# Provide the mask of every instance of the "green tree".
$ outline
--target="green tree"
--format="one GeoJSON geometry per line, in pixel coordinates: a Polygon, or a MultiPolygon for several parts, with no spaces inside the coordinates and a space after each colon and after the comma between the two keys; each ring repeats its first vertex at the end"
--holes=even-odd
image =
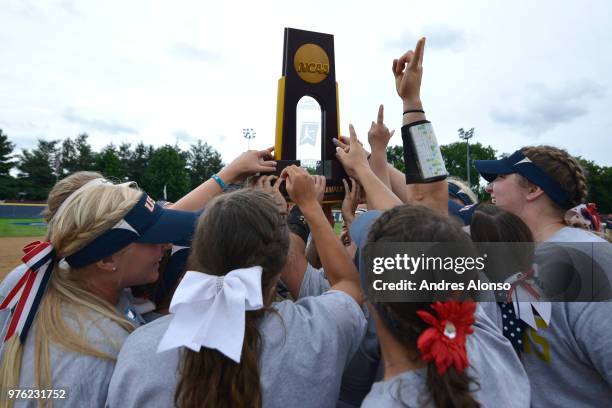
{"type": "Polygon", "coordinates": [[[122,142],[119,146],[117,153],[121,163],[122,171],[125,175],[125,177],[128,177],[129,172],[128,170],[130,166],[132,158],[131,144],[126,142],[122,142]]]}
{"type": "Polygon", "coordinates": [[[75,171],[82,171],[93,170],[95,161],[96,155],[88,141],[88,135],[85,133],[81,133],[75,140],[75,145],[77,152],[77,167],[75,171]]]}
{"type": "Polygon", "coordinates": [[[43,200],[47,198],[48,193],[58,178],[58,175],[55,170],[55,165],[59,152],[57,145],[59,141],[46,141],[38,139],[38,146],[30,151],[26,149],[23,150],[17,167],[19,171],[18,177],[18,185],[21,192],[25,193],[26,198],[34,200],[43,200]]]}
{"type": "Polygon", "coordinates": [[[10,175],[10,170],[14,167],[16,163],[13,159],[13,155],[12,155],[14,148],[14,143],[10,142],[7,135],[0,128],[0,176],[6,176],[10,175]]]}
{"type": "Polygon", "coordinates": [[[60,177],[64,177],[78,170],[77,167],[78,159],[78,155],[75,144],[71,138],[67,138],[62,142],[61,149],[61,164],[60,177]]]}
{"type": "Polygon", "coordinates": [[[211,146],[205,142],[198,140],[196,144],[191,145],[188,154],[187,165],[192,189],[195,188],[203,182],[207,180],[221,169],[223,164],[220,153],[211,146]]]}
{"type": "MultiPolygon", "coordinates": [[[[456,142],[446,145],[440,145],[443,158],[445,162],[446,168],[450,175],[467,181],[467,147],[465,142],[456,142]]],[[[470,150],[470,179],[472,188],[480,200],[485,199],[488,195],[480,184],[481,177],[474,165],[475,160],[496,160],[496,151],[490,146],[484,146],[480,143],[471,143],[469,148],[470,150]]]]}
{"type": "Polygon", "coordinates": [[[129,180],[136,181],[139,185],[143,185],[145,173],[150,160],[155,150],[152,145],[145,145],[140,141],[135,147],[131,154],[127,169],[127,176],[129,180]]]}
{"type": "Polygon", "coordinates": [[[612,168],[598,165],[591,161],[580,157],[576,157],[584,169],[586,173],[588,193],[587,198],[587,202],[593,202],[597,204],[598,212],[607,214],[612,212],[612,191],[609,186],[612,186],[612,168]]]}
{"type": "Polygon", "coordinates": [[[391,163],[394,167],[402,172],[405,172],[405,167],[403,155],[403,146],[399,145],[394,146],[387,146],[387,159],[388,163],[391,163]]]}
{"type": "Polygon", "coordinates": [[[165,145],[157,149],[152,155],[144,175],[142,185],[145,191],[153,197],[157,199],[163,198],[164,185],[166,187],[167,193],[167,199],[170,201],[176,201],[190,190],[190,183],[189,174],[186,167],[186,163],[184,156],[176,146],[165,145]]]}
{"type": "Polygon", "coordinates": [[[123,167],[116,148],[113,144],[109,144],[96,156],[96,170],[102,173],[106,178],[113,178],[120,181],[125,181],[126,173],[123,167]]]}
{"type": "Polygon", "coordinates": [[[82,133],[74,139],[68,138],[62,142],[61,153],[61,171],[60,176],[64,177],[78,171],[84,171],[93,170],[96,165],[96,155],[88,142],[88,136],[86,133],[82,133]]]}
{"type": "Polygon", "coordinates": [[[10,171],[15,165],[17,163],[12,159],[14,158],[12,154],[14,149],[14,144],[8,140],[8,136],[2,132],[0,128],[0,199],[14,198],[16,195],[16,186],[15,179],[11,176],[10,171]]]}

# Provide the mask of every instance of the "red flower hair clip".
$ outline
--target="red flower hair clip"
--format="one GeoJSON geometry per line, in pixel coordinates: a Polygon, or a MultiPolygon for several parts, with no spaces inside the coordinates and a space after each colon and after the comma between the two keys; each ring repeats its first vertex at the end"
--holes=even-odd
{"type": "Polygon", "coordinates": [[[418,348],[424,361],[435,361],[439,374],[443,375],[452,364],[458,372],[462,372],[469,364],[465,345],[467,336],[475,331],[471,325],[475,322],[474,315],[476,308],[476,303],[471,301],[460,302],[456,301],[447,301],[443,302],[436,302],[431,306],[437,314],[437,318],[430,313],[423,310],[417,311],[418,316],[432,327],[426,329],[419,337],[417,343],[418,348]]]}

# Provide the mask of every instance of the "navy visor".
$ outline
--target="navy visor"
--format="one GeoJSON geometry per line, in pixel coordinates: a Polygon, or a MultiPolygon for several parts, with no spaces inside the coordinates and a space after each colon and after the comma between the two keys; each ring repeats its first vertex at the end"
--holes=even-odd
{"type": "Polygon", "coordinates": [[[110,229],[99,236],[80,250],[65,259],[71,267],[82,267],[98,261],[120,250],[133,242],[144,243],[181,243],[190,240],[196,225],[199,213],[165,209],[151,199],[144,191],[142,195],[138,201],[120,221],[110,229]]]}
{"type": "Polygon", "coordinates": [[[503,175],[517,173],[521,175],[531,182],[538,186],[556,203],[562,207],[566,207],[570,205],[568,192],[564,190],[561,186],[539,167],[535,164],[519,150],[510,155],[511,156],[498,160],[478,160],[474,161],[474,165],[480,173],[488,182],[493,182],[498,175],[503,175]]]}

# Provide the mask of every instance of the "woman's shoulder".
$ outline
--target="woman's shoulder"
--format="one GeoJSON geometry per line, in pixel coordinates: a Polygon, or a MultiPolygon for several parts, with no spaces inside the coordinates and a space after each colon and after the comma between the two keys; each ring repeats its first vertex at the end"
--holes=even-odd
{"type": "Polygon", "coordinates": [[[572,227],[567,226],[562,228],[546,241],[547,242],[607,242],[606,240],[589,231],[583,229],[572,227]]]}
{"type": "Polygon", "coordinates": [[[364,315],[362,307],[350,296],[343,291],[335,290],[328,290],[321,294],[314,296],[307,296],[295,301],[288,300],[274,303],[272,307],[277,312],[284,318],[293,318],[308,319],[314,317],[320,312],[330,313],[349,314],[351,317],[360,318],[364,315]]]}
{"type": "Polygon", "coordinates": [[[75,309],[71,304],[70,306],[64,305],[62,308],[65,321],[69,328],[78,336],[86,340],[86,342],[99,351],[113,358],[116,358],[122,346],[130,333],[128,329],[106,315],[97,311],[89,309],[85,311],[81,309],[75,309]]]}
{"type": "Polygon", "coordinates": [[[374,383],[370,391],[364,400],[361,406],[367,408],[389,407],[389,408],[410,406],[427,407],[428,397],[423,391],[426,386],[426,378],[427,368],[423,368],[415,370],[404,372],[386,381],[382,381],[374,383]]]}
{"type": "Polygon", "coordinates": [[[148,354],[152,352],[156,352],[159,343],[167,329],[172,319],[172,315],[166,315],[139,327],[129,335],[124,345],[124,349],[129,348],[140,354],[148,354]]]}
{"type": "Polygon", "coordinates": [[[344,292],[336,290],[330,290],[320,295],[304,297],[294,302],[289,300],[273,304],[271,313],[267,313],[261,323],[261,327],[273,331],[273,326],[282,326],[285,331],[300,333],[308,330],[312,335],[321,334],[327,336],[334,336],[338,333],[362,338],[367,324],[363,308],[350,296],[344,292]]]}

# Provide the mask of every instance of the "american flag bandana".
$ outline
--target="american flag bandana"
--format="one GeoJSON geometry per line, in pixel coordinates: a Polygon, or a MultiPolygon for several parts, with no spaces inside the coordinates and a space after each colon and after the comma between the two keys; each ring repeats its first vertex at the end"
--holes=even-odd
{"type": "Polygon", "coordinates": [[[24,255],[21,260],[27,265],[28,269],[11,290],[7,296],[0,305],[0,310],[11,310],[11,315],[6,333],[3,340],[3,343],[7,341],[15,334],[19,334],[22,345],[24,343],[50,278],[54,265],[55,252],[52,245],[48,242],[35,241],[27,245],[23,248],[24,255]]]}

